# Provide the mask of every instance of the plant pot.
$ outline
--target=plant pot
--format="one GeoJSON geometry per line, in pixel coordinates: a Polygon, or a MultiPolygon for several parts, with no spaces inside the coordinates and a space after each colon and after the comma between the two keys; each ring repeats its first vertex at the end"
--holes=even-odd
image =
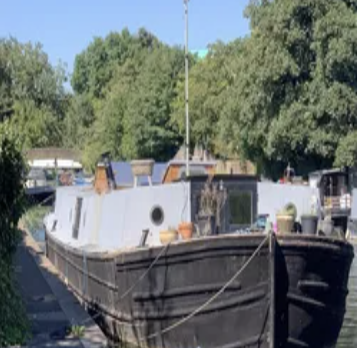
{"type": "Polygon", "coordinates": [[[184,240],[188,240],[192,238],[193,230],[193,224],[188,222],[183,222],[179,224],[179,229],[178,227],[179,233],[184,240]]]}
{"type": "Polygon", "coordinates": [[[278,214],[276,215],[277,225],[277,231],[280,235],[281,234],[291,233],[293,229],[294,223],[294,216],[292,215],[282,214],[278,214]]]}
{"type": "Polygon", "coordinates": [[[172,229],[168,230],[160,231],[159,238],[160,236],[160,242],[164,245],[174,241],[178,239],[178,234],[177,230],[172,229]]]}
{"type": "Polygon", "coordinates": [[[303,234],[312,235],[316,235],[317,232],[318,218],[316,215],[303,215],[302,217],[301,215],[302,232],[303,234]]]}
{"type": "Polygon", "coordinates": [[[205,236],[214,235],[216,232],[216,220],[214,215],[199,215],[198,217],[198,221],[199,231],[201,236],[205,236]]]}
{"type": "Polygon", "coordinates": [[[284,208],[284,209],[286,213],[286,215],[292,215],[294,219],[294,222],[297,216],[297,211],[296,206],[292,203],[287,203],[284,208]]]}

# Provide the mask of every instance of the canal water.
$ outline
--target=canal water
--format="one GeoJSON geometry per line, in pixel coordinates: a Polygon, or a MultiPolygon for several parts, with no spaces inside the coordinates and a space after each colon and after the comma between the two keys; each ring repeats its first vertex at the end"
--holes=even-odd
{"type": "MultiPolygon", "coordinates": [[[[347,309],[339,339],[338,338],[338,343],[336,348],[357,348],[357,246],[355,243],[354,247],[355,255],[352,265],[350,273],[349,281],[348,285],[349,293],[347,297],[347,309]]],[[[40,228],[35,228],[31,231],[34,237],[42,247],[44,243],[45,237],[44,231],[40,228]]]]}

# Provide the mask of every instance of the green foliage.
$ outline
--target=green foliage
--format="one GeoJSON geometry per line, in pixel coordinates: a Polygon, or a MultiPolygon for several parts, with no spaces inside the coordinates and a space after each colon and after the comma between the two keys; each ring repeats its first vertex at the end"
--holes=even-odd
{"type": "Polygon", "coordinates": [[[122,147],[123,123],[123,117],[126,106],[126,93],[122,89],[122,85],[120,84],[115,86],[103,102],[99,105],[92,125],[90,129],[91,133],[85,140],[84,146],[83,161],[88,168],[93,168],[102,153],[106,152],[110,152],[112,159],[118,159],[122,158],[121,145],[122,147]]]}
{"type": "MultiPolygon", "coordinates": [[[[191,136],[193,145],[197,143],[202,145],[220,157],[225,157],[232,154],[227,151],[227,142],[222,142],[219,137],[220,115],[224,106],[227,102],[225,98],[226,93],[232,85],[236,77],[236,72],[234,64],[234,57],[241,53],[242,43],[239,39],[227,45],[221,42],[210,46],[208,56],[203,60],[198,61],[191,69],[189,79],[189,101],[191,136]]],[[[184,115],[185,94],[184,96],[185,82],[182,75],[176,88],[177,97],[172,104],[172,122],[177,126],[177,131],[181,134],[185,134],[185,119],[184,115]]]]}
{"type": "MultiPolygon", "coordinates": [[[[191,146],[201,144],[220,158],[246,158],[255,162],[260,173],[278,178],[289,161],[299,175],[318,168],[336,165],[354,165],[356,161],[355,137],[357,124],[356,103],[357,85],[357,47],[356,22],[357,4],[356,0],[252,0],[244,13],[250,19],[251,35],[227,44],[220,42],[210,45],[208,56],[202,60],[190,55],[189,96],[189,109],[191,128],[191,146]]],[[[102,152],[109,152],[114,160],[125,160],[143,157],[151,157],[159,161],[168,161],[184,141],[185,128],[184,71],[184,56],[182,50],[162,44],[154,35],[142,28],[135,35],[125,29],[120,33],[112,32],[104,38],[96,37],[90,45],[76,57],[71,83],[74,91],[72,95],[64,93],[63,83],[66,79],[63,68],[53,68],[39,45],[21,44],[14,39],[0,40],[0,120],[7,119],[7,126],[19,132],[24,147],[62,145],[82,151],[84,164],[92,169],[102,152]]]]}
{"type": "Polygon", "coordinates": [[[43,229],[43,221],[45,216],[50,212],[51,208],[47,206],[41,206],[37,205],[39,206],[32,207],[26,210],[26,212],[22,215],[21,219],[21,223],[22,221],[24,227],[32,233],[36,233],[36,231],[43,229]]]}
{"type": "Polygon", "coordinates": [[[251,37],[244,41],[243,54],[238,57],[237,62],[238,77],[227,97],[228,103],[222,115],[222,129],[231,130],[223,135],[223,142],[230,137],[245,153],[247,157],[261,163],[278,162],[285,164],[289,161],[296,167],[318,167],[326,163],[332,164],[342,139],[355,130],[357,121],[356,112],[356,10],[345,1],[325,0],[311,1],[276,0],[271,2],[255,3],[248,8],[246,15],[250,16],[252,29],[251,37]]]}
{"type": "Polygon", "coordinates": [[[85,332],[85,326],[79,325],[72,325],[70,329],[70,335],[76,338],[82,338],[84,336],[85,332]]]}
{"type": "Polygon", "coordinates": [[[28,147],[37,147],[61,144],[62,122],[67,105],[63,84],[66,79],[63,67],[52,68],[47,56],[42,50],[41,45],[23,44],[14,39],[0,39],[0,120],[9,119],[9,126],[14,128],[23,139],[23,146],[28,147]]]}
{"type": "Polygon", "coordinates": [[[136,59],[139,52],[148,52],[159,45],[158,40],[151,34],[144,29],[140,29],[137,35],[131,35],[127,28],[120,33],[111,33],[104,39],[96,37],[86,50],[76,56],[73,76],[71,81],[74,91],[80,94],[88,93],[91,97],[98,98],[104,97],[106,86],[112,78],[117,67],[122,65],[129,59],[136,59]]]}
{"type": "Polygon", "coordinates": [[[357,167],[357,131],[352,131],[347,134],[347,136],[341,139],[338,147],[336,153],[335,166],[342,167],[348,166],[349,167],[357,167]]]}
{"type": "Polygon", "coordinates": [[[183,68],[183,53],[178,49],[174,48],[172,49],[163,47],[155,50],[148,56],[134,85],[134,92],[129,97],[127,111],[124,117],[124,134],[123,149],[125,158],[140,158],[155,157],[159,160],[165,160],[171,158],[175,153],[179,144],[180,137],[170,124],[170,109],[171,103],[176,95],[175,86],[179,74],[183,68]]]}
{"type": "Polygon", "coordinates": [[[83,149],[83,145],[89,138],[91,134],[91,127],[94,121],[95,117],[95,112],[90,98],[86,95],[75,95],[69,100],[69,104],[66,115],[64,121],[64,125],[63,129],[64,133],[63,139],[63,143],[66,148],[74,148],[79,150],[83,149]]]}
{"type": "Polygon", "coordinates": [[[65,139],[72,139],[83,151],[83,159],[86,166],[92,168],[102,152],[109,152],[114,160],[144,157],[152,157],[158,160],[169,160],[176,151],[181,139],[177,130],[170,121],[171,104],[177,93],[175,88],[180,74],[183,73],[184,60],[183,53],[178,47],[171,48],[162,44],[151,34],[142,29],[135,35],[130,35],[126,29],[121,34],[111,33],[104,39],[97,39],[78,57],[78,61],[86,60],[86,71],[82,70],[80,63],[76,63],[72,82],[74,88],[77,92],[72,102],[79,106],[78,110],[70,107],[65,122],[65,139]],[[104,57],[106,64],[101,70],[96,68],[99,56],[104,57]],[[78,101],[86,99],[86,110],[78,101]],[[92,120],[84,125],[82,119],[92,120]],[[83,138],[80,134],[86,134],[83,138]]]}
{"type": "Polygon", "coordinates": [[[18,344],[22,344],[27,336],[28,329],[25,311],[14,286],[12,259],[21,236],[17,228],[18,222],[24,210],[24,198],[23,177],[25,170],[25,166],[16,140],[6,127],[2,126],[0,130],[0,314],[0,346],[5,346],[18,344]]]}
{"type": "Polygon", "coordinates": [[[25,148],[44,147],[54,144],[60,144],[62,140],[62,125],[54,115],[49,107],[44,105],[44,106],[37,107],[33,100],[23,100],[14,102],[14,113],[10,121],[10,126],[17,130],[21,130],[20,135],[23,141],[23,145],[25,148]]]}

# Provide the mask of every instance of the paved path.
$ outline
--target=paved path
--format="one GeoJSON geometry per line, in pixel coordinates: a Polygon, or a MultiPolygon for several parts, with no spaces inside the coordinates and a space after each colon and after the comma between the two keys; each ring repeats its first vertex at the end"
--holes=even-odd
{"type": "Polygon", "coordinates": [[[24,232],[24,238],[16,253],[15,266],[16,276],[18,283],[20,293],[25,303],[27,313],[31,323],[32,338],[26,347],[58,347],[81,348],[95,348],[106,347],[106,338],[98,327],[91,319],[87,313],[80,305],[72,293],[66,287],[59,278],[55,268],[45,256],[39,246],[28,232],[24,232]],[[73,338],[68,336],[68,329],[73,325],[84,325],[85,329],[84,336],[80,339],[73,338]]]}

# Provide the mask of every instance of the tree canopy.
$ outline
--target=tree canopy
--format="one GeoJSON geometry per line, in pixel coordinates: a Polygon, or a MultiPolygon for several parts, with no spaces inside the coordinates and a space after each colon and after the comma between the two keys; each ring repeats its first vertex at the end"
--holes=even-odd
{"type": "Polygon", "coordinates": [[[54,67],[48,62],[48,57],[43,51],[40,44],[21,44],[14,38],[0,40],[0,121],[8,120],[11,126],[17,130],[22,138],[24,146],[28,148],[38,146],[59,145],[62,141],[62,120],[65,116],[66,106],[66,96],[63,84],[66,79],[64,70],[62,66],[54,67]]]}
{"type": "Polygon", "coordinates": [[[348,143],[357,138],[350,134],[356,134],[357,121],[356,106],[356,61],[357,57],[356,8],[353,1],[321,0],[278,0],[270,2],[254,3],[248,7],[247,12],[251,22],[251,36],[243,41],[243,54],[237,57],[237,67],[238,77],[227,97],[227,104],[222,113],[223,140],[231,138],[235,146],[239,146],[248,158],[271,167],[271,163],[285,163],[289,161],[301,169],[330,166],[334,163],[353,165],[356,160],[351,146],[348,154],[342,143],[346,137],[348,143]],[[342,161],[339,156],[348,159],[342,161]]]}
{"type": "Polygon", "coordinates": [[[171,104],[176,95],[176,85],[179,77],[183,72],[184,58],[182,50],[177,47],[170,47],[162,43],[153,35],[144,29],[140,29],[138,33],[132,35],[125,29],[120,33],[111,33],[103,39],[96,37],[86,50],[76,57],[72,85],[75,92],[70,108],[65,121],[67,131],[65,137],[69,143],[73,143],[83,150],[85,163],[90,166],[94,165],[100,154],[109,151],[114,159],[128,159],[144,157],[152,157],[158,160],[168,160],[174,155],[182,138],[171,122],[171,104]],[[72,130],[71,127],[73,123],[78,123],[72,130]]]}
{"type": "MultiPolygon", "coordinates": [[[[250,2],[245,12],[250,21],[251,35],[229,43],[217,42],[209,46],[209,53],[204,60],[190,54],[189,101],[191,132],[191,145],[201,144],[220,158],[243,158],[253,160],[261,173],[276,177],[289,161],[300,174],[323,167],[356,165],[357,116],[356,112],[357,78],[357,2],[353,0],[256,0],[250,2]]],[[[66,92],[63,86],[67,76],[61,66],[52,67],[40,45],[22,44],[11,38],[0,40],[0,117],[21,132],[25,147],[60,145],[81,150],[87,167],[93,167],[102,152],[110,152],[114,160],[150,157],[162,161],[170,160],[184,140],[185,129],[184,94],[184,54],[181,48],[167,45],[143,28],[133,35],[125,28],[121,33],[111,32],[104,38],[97,37],[76,57],[71,82],[73,92],[66,92]]]]}
{"type": "Polygon", "coordinates": [[[14,279],[13,274],[13,258],[19,241],[21,237],[18,227],[18,223],[25,207],[23,180],[23,176],[25,169],[25,165],[20,150],[19,138],[14,133],[6,124],[0,124],[0,314],[0,346],[4,347],[17,345],[21,345],[26,339],[28,335],[28,324],[24,307],[20,299],[14,279]]]}

